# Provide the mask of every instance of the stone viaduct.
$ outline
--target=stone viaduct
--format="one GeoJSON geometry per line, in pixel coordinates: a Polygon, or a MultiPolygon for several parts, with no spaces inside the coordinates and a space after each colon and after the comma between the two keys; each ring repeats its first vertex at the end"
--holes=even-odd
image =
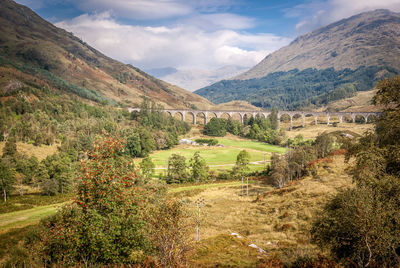
{"type": "MultiPolygon", "coordinates": [[[[235,115],[239,115],[241,123],[243,123],[245,117],[250,118],[251,116],[255,117],[260,116],[265,118],[271,114],[271,111],[251,111],[229,110],[196,110],[174,109],[164,109],[160,111],[162,111],[170,114],[171,116],[180,115],[181,120],[185,120],[186,117],[189,113],[193,119],[193,124],[197,124],[197,116],[201,114],[204,118],[204,124],[208,123],[207,122],[208,115],[213,115],[217,118],[221,118],[224,114],[231,118],[235,115]]],[[[325,117],[328,125],[330,124],[330,118],[333,116],[337,116],[339,123],[342,123],[344,117],[350,118],[354,124],[357,115],[361,117],[367,122],[369,117],[372,116],[379,117],[381,113],[371,112],[318,112],[296,111],[278,111],[278,128],[280,128],[281,117],[285,115],[289,116],[290,120],[290,131],[293,127],[293,117],[298,116],[302,118],[302,127],[306,126],[305,125],[305,120],[306,116],[313,116],[315,124],[319,123],[318,122],[318,117],[325,117]]],[[[135,111],[139,112],[141,108],[128,108],[129,112],[135,111]]]]}

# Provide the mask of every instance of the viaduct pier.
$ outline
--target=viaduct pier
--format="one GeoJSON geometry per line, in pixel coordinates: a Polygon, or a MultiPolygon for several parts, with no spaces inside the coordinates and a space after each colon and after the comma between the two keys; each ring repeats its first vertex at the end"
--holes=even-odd
{"type": "MultiPolygon", "coordinates": [[[[202,118],[204,124],[208,123],[207,122],[207,117],[212,116],[218,118],[226,117],[231,118],[238,115],[240,122],[243,123],[245,118],[255,117],[258,116],[266,118],[271,114],[271,111],[253,111],[231,110],[203,110],[181,109],[163,109],[160,111],[167,113],[172,116],[178,115],[182,121],[185,121],[186,117],[190,115],[193,118],[192,123],[195,124],[199,121],[197,119],[198,117],[202,118]]],[[[302,127],[306,126],[305,125],[305,118],[311,116],[312,116],[316,125],[318,122],[318,117],[325,117],[329,126],[331,117],[336,116],[341,124],[344,118],[348,118],[351,122],[355,123],[356,117],[362,117],[367,123],[370,116],[379,117],[381,113],[373,112],[319,112],[297,111],[278,111],[277,115],[278,119],[278,128],[280,128],[280,124],[282,116],[287,115],[290,119],[290,131],[293,127],[293,117],[302,117],[302,127]]],[[[141,108],[128,108],[128,112],[139,112],[141,108]]]]}

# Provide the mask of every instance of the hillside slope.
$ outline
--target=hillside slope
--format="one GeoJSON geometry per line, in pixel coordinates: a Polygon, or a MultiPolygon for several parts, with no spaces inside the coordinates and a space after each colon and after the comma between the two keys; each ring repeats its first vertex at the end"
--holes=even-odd
{"type": "Polygon", "coordinates": [[[261,78],[272,72],[283,71],[288,71],[296,68],[300,70],[311,68],[324,69],[332,67],[336,70],[341,70],[346,68],[353,69],[363,66],[388,66],[396,69],[400,69],[400,13],[391,12],[387,10],[376,10],[369,12],[365,12],[337,22],[298,37],[290,44],[269,55],[257,65],[248,71],[234,78],[235,79],[244,79],[261,78]]]}
{"type": "Polygon", "coordinates": [[[81,97],[97,102],[108,101],[120,103],[124,105],[133,105],[138,104],[142,101],[142,97],[146,96],[166,107],[173,108],[189,108],[192,104],[202,108],[206,108],[213,104],[203,98],[157,79],[130,65],[123,64],[104,55],[67,31],[59,28],[44,20],[27,7],[18,4],[10,0],[0,0],[0,66],[12,68],[50,82],[56,88],[73,93],[81,97]]]}
{"type": "Polygon", "coordinates": [[[377,112],[382,111],[383,107],[372,104],[372,97],[376,94],[377,90],[375,89],[373,90],[358,92],[355,96],[339,100],[330,103],[326,106],[316,109],[316,111],[329,111],[352,112],[377,112]]]}
{"type": "Polygon", "coordinates": [[[296,69],[285,72],[277,72],[271,73],[262,78],[257,78],[246,80],[224,80],[207,87],[201,89],[195,92],[217,104],[234,100],[245,100],[256,106],[268,109],[276,108],[285,110],[308,109],[312,109],[324,106],[331,102],[354,96],[359,91],[366,91],[372,89],[378,81],[383,78],[397,74],[398,70],[387,67],[368,66],[370,67],[361,67],[354,70],[347,69],[341,70],[335,70],[332,68],[322,70],[310,69],[301,70],[296,69]]]}

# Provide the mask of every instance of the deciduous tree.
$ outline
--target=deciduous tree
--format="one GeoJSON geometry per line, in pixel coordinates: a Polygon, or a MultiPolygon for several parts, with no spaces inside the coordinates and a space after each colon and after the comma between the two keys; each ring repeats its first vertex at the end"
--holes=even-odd
{"type": "Polygon", "coordinates": [[[189,163],[190,170],[190,174],[191,180],[197,182],[201,182],[207,180],[208,176],[208,169],[206,165],[206,161],[201,157],[199,152],[196,152],[190,160],[190,165],[189,163]]]}
{"type": "Polygon", "coordinates": [[[14,170],[11,169],[4,160],[0,158],[0,189],[3,195],[4,202],[8,201],[7,200],[7,196],[13,188],[14,178],[15,178],[15,174],[14,170]]]}
{"type": "Polygon", "coordinates": [[[180,183],[185,182],[187,181],[189,176],[188,175],[186,161],[185,157],[177,154],[173,154],[169,157],[168,162],[168,166],[167,183],[180,183]]]}
{"type": "Polygon", "coordinates": [[[248,166],[250,161],[250,157],[249,153],[245,150],[241,150],[237,156],[237,157],[235,165],[233,169],[233,174],[235,174],[237,176],[242,176],[246,174],[249,170],[249,168],[248,166]]]}

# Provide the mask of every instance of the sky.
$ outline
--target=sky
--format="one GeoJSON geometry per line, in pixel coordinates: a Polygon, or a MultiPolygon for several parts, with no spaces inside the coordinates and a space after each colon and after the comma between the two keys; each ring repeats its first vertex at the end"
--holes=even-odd
{"type": "Polygon", "coordinates": [[[294,0],[290,1],[280,0],[15,0],[17,2],[28,6],[45,19],[60,27],[65,29],[108,56],[146,70],[157,68],[171,67],[179,69],[215,69],[227,66],[253,67],[270,53],[288,44],[299,35],[336,21],[365,11],[383,8],[400,12],[400,0],[294,0]]]}

